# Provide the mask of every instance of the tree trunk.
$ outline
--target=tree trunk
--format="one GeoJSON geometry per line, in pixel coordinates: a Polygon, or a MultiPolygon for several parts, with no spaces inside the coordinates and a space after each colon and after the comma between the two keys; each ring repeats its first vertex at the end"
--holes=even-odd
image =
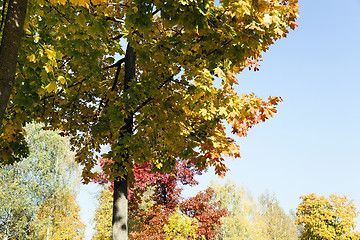
{"type": "Polygon", "coordinates": [[[112,224],[113,236],[113,240],[124,240],[128,239],[128,228],[127,224],[128,218],[128,198],[127,200],[128,192],[127,179],[123,179],[115,181],[114,182],[114,192],[113,213],[112,224]]]}
{"type": "MultiPolygon", "coordinates": [[[[114,190],[113,211],[112,226],[113,236],[113,240],[128,240],[128,189],[127,176],[123,179],[115,180],[114,183],[114,190]]],[[[129,88],[129,82],[135,78],[135,70],[136,54],[133,49],[129,44],[127,47],[125,58],[125,73],[123,85],[123,94],[125,94],[129,88]]],[[[133,129],[133,114],[129,114],[125,119],[125,126],[123,130],[123,135],[132,135],[133,129]]],[[[131,160],[126,150],[121,160],[127,162],[131,160]]]]}
{"type": "Polygon", "coordinates": [[[27,0],[10,0],[9,2],[4,28],[2,35],[2,39],[0,47],[0,127],[2,126],[2,122],[5,115],[5,111],[13,88],[15,80],[16,67],[17,63],[19,49],[20,47],[26,13],[27,5],[27,0]]]}

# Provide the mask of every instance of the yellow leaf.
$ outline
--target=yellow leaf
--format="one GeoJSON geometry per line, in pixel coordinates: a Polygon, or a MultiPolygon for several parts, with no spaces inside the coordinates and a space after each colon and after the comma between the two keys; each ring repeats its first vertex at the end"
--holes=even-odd
{"type": "Polygon", "coordinates": [[[41,96],[44,96],[45,94],[45,92],[43,88],[41,88],[38,90],[38,94],[41,96]]]}
{"type": "Polygon", "coordinates": [[[62,76],[59,76],[57,80],[62,84],[65,84],[66,83],[66,79],[62,76]]]}
{"type": "Polygon", "coordinates": [[[76,5],[83,6],[87,6],[89,2],[89,0],[71,0],[69,1],[76,5]]]}
{"type": "Polygon", "coordinates": [[[95,6],[96,5],[103,3],[105,1],[99,0],[92,0],[92,2],[95,6]]]}
{"type": "Polygon", "coordinates": [[[26,58],[28,58],[30,62],[35,62],[36,60],[35,61],[36,58],[34,54],[31,55],[26,58]]]}
{"type": "Polygon", "coordinates": [[[272,18],[269,14],[265,14],[263,20],[262,24],[268,27],[269,27],[272,22],[272,18]]]}
{"type": "Polygon", "coordinates": [[[45,90],[49,93],[53,92],[53,91],[55,92],[57,88],[57,85],[55,81],[53,81],[49,83],[45,88],[45,90]]]}
{"type": "Polygon", "coordinates": [[[47,73],[51,72],[52,70],[51,66],[46,66],[45,64],[44,68],[47,73]]]}
{"type": "Polygon", "coordinates": [[[136,13],[138,12],[138,8],[135,6],[133,7],[132,8],[135,14],[136,13]]]}
{"type": "Polygon", "coordinates": [[[220,107],[219,110],[219,114],[222,115],[226,115],[227,111],[228,110],[224,107],[220,107]]]}
{"type": "Polygon", "coordinates": [[[53,50],[47,49],[45,49],[45,53],[46,53],[49,59],[56,59],[56,54],[53,50]]]}
{"type": "Polygon", "coordinates": [[[37,43],[39,41],[40,37],[37,35],[35,36],[34,37],[34,41],[37,43]]]}

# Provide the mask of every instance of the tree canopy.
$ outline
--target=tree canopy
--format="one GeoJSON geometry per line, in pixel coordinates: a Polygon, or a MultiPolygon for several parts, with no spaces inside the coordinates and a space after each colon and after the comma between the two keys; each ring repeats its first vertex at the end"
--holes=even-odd
{"type": "Polygon", "coordinates": [[[317,240],[338,239],[348,240],[353,239],[360,239],[360,235],[359,232],[355,231],[356,225],[355,218],[359,215],[352,200],[348,200],[345,195],[343,197],[332,194],[328,199],[323,196],[318,196],[313,193],[307,195],[301,196],[302,201],[298,206],[296,215],[297,215],[296,223],[303,227],[303,229],[300,238],[304,240],[311,239],[317,240]]]}
{"type": "Polygon", "coordinates": [[[94,150],[100,151],[100,144],[112,144],[112,151],[107,155],[122,164],[115,164],[114,175],[120,176],[131,170],[133,163],[151,161],[160,169],[173,169],[173,158],[180,157],[192,160],[200,169],[212,164],[219,175],[227,169],[222,163],[222,154],[238,157],[238,146],[225,134],[222,120],[226,119],[232,126],[233,132],[243,136],[247,128],[273,115],[276,111],[274,107],[281,99],[273,96],[266,102],[252,95],[237,95],[232,86],[237,83],[234,74],[238,73],[247,66],[255,66],[262,53],[276,40],[287,35],[288,27],[295,28],[297,13],[297,0],[285,1],[222,1],[216,6],[213,1],[145,1],[91,2],[79,1],[78,5],[65,1],[55,2],[39,0],[29,2],[27,18],[25,24],[26,34],[19,57],[19,65],[14,90],[8,105],[1,136],[2,160],[11,162],[24,153],[19,147],[22,143],[21,125],[30,119],[40,119],[72,135],[72,144],[77,150],[77,160],[84,164],[83,177],[87,180],[96,162],[93,157],[94,150]],[[126,40],[136,54],[136,77],[128,80],[121,78],[126,72],[121,66],[124,61],[124,42],[120,39],[126,40]],[[131,118],[131,134],[123,131],[131,118]],[[121,155],[126,151],[132,161],[123,161],[121,155]]]}
{"type": "Polygon", "coordinates": [[[60,236],[74,239],[82,237],[85,226],[80,220],[79,215],[79,207],[75,199],[75,194],[77,185],[75,180],[79,181],[79,171],[77,166],[74,161],[74,153],[70,151],[69,138],[61,137],[56,131],[42,130],[42,124],[32,123],[25,126],[26,136],[26,140],[30,148],[30,153],[28,157],[19,162],[12,165],[0,166],[0,237],[12,239],[44,239],[46,235],[48,239],[54,239],[60,236]]]}
{"type": "MultiPolygon", "coordinates": [[[[253,94],[242,95],[233,90],[237,82],[235,75],[247,67],[258,70],[258,62],[263,54],[276,40],[287,36],[288,31],[295,28],[298,11],[297,0],[222,0],[218,2],[207,0],[176,0],[172,1],[144,0],[89,1],[81,0],[63,1],[33,0],[28,3],[27,14],[24,25],[25,33],[19,53],[16,79],[0,132],[0,159],[6,163],[11,163],[28,154],[22,127],[25,123],[34,119],[46,122],[46,127],[57,128],[70,137],[73,148],[76,152],[76,160],[83,165],[82,176],[85,182],[97,176],[93,171],[101,145],[111,145],[111,150],[104,156],[115,161],[103,168],[115,182],[115,201],[117,208],[121,205],[117,200],[126,199],[127,179],[133,180],[132,170],[135,164],[143,164],[149,162],[160,172],[174,171],[177,159],[186,159],[201,171],[212,165],[218,175],[223,176],[228,169],[223,162],[225,156],[239,157],[239,146],[225,132],[226,121],[234,134],[245,136],[249,128],[276,114],[276,106],[282,99],[278,97],[269,97],[266,102],[253,94]]],[[[121,217],[117,215],[112,219],[126,219],[126,214],[121,217]]],[[[7,35],[5,31],[1,35],[3,40],[7,35]]],[[[121,229],[120,223],[114,229],[121,229]]]]}

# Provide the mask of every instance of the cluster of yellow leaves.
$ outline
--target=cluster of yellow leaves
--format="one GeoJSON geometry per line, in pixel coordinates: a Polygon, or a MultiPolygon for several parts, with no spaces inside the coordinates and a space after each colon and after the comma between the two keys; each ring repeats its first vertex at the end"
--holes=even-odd
{"type": "Polygon", "coordinates": [[[172,213],[169,217],[166,225],[164,225],[164,231],[166,234],[166,236],[165,240],[184,240],[193,239],[195,240],[197,236],[196,232],[197,228],[197,223],[196,219],[191,218],[181,213],[179,209],[178,209],[172,213]]]}
{"type": "Polygon", "coordinates": [[[91,5],[94,5],[103,4],[109,1],[107,0],[50,0],[50,3],[53,4],[65,4],[69,2],[77,6],[81,6],[88,7],[91,5]]]}
{"type": "Polygon", "coordinates": [[[334,194],[331,195],[328,199],[323,196],[317,196],[313,193],[301,197],[302,201],[297,209],[297,216],[296,223],[303,226],[304,228],[300,238],[305,240],[308,239],[321,239],[325,240],[340,239],[347,240],[360,239],[360,234],[355,231],[356,224],[355,219],[358,215],[354,203],[346,198],[346,196],[341,197],[334,194]]]}

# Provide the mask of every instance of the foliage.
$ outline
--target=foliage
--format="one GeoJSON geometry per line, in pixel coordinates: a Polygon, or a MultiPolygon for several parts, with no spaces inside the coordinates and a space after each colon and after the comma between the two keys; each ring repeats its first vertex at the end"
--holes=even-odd
{"type": "Polygon", "coordinates": [[[185,214],[181,213],[179,209],[176,210],[176,211],[171,214],[168,218],[167,224],[163,226],[166,236],[165,240],[173,240],[171,239],[177,240],[192,239],[196,239],[197,222],[196,219],[194,219],[185,215],[185,214]]]}
{"type": "Polygon", "coordinates": [[[257,206],[257,204],[253,197],[246,190],[235,185],[229,181],[224,185],[217,185],[212,182],[211,185],[215,192],[214,200],[220,202],[220,207],[228,209],[228,215],[221,219],[222,224],[221,226],[219,239],[262,239],[263,237],[261,230],[261,222],[259,216],[260,215],[257,206]]]}
{"type": "Polygon", "coordinates": [[[190,217],[194,218],[198,221],[197,235],[204,239],[216,239],[219,232],[218,229],[221,224],[220,218],[227,214],[227,210],[223,207],[219,207],[219,203],[216,201],[211,201],[214,197],[214,189],[208,188],[204,191],[199,193],[194,197],[188,199],[182,202],[180,206],[181,211],[190,217]]]}
{"type": "Polygon", "coordinates": [[[33,224],[34,228],[38,231],[36,233],[37,239],[58,239],[63,240],[72,239],[77,240],[84,239],[84,235],[85,225],[80,220],[79,211],[80,213],[80,208],[75,199],[76,196],[68,191],[66,192],[62,192],[57,194],[57,196],[51,197],[47,200],[43,202],[38,211],[36,219],[33,224]]]}
{"type": "Polygon", "coordinates": [[[223,185],[212,183],[211,186],[215,191],[214,200],[219,202],[221,208],[228,208],[228,215],[221,218],[221,225],[219,237],[218,239],[237,239],[241,240],[250,239],[255,240],[260,239],[269,240],[274,239],[293,240],[297,239],[296,225],[289,215],[285,214],[279,205],[275,197],[268,194],[261,195],[259,202],[255,201],[251,194],[242,187],[239,187],[229,181],[228,181],[223,185]]]}
{"type": "Polygon", "coordinates": [[[262,54],[277,40],[287,35],[289,28],[295,29],[298,10],[297,0],[253,0],[235,1],[222,0],[218,2],[206,0],[174,0],[168,1],[144,0],[87,1],[83,0],[63,1],[33,0],[29,2],[27,18],[25,22],[26,36],[19,54],[17,77],[0,133],[0,159],[6,163],[13,162],[27,153],[21,129],[24,122],[40,120],[70,136],[73,149],[77,149],[76,160],[83,165],[82,176],[86,183],[97,175],[91,171],[97,165],[95,154],[100,152],[100,146],[106,144],[111,145],[111,151],[103,155],[115,162],[104,166],[104,170],[112,180],[128,179],[131,183],[134,179],[132,168],[139,164],[149,163],[160,172],[174,172],[177,160],[186,159],[200,171],[212,166],[220,177],[229,169],[223,164],[225,156],[235,158],[240,157],[239,148],[234,139],[226,134],[225,128],[226,121],[231,127],[233,135],[245,136],[249,128],[275,115],[277,104],[282,101],[280,97],[269,97],[266,102],[253,94],[240,95],[233,89],[238,83],[235,76],[247,67],[257,70],[262,54]]]}
{"type": "MultiPolygon", "coordinates": [[[[131,184],[129,189],[130,209],[136,209],[143,201],[142,199],[145,192],[154,191],[156,198],[153,199],[156,203],[165,205],[172,208],[179,203],[178,201],[180,197],[180,190],[177,186],[179,182],[184,185],[189,185],[191,186],[199,183],[194,178],[195,174],[200,174],[202,173],[195,168],[194,164],[186,160],[178,160],[175,165],[175,172],[157,172],[157,168],[152,166],[152,164],[148,162],[143,164],[144,165],[135,164],[133,171],[134,180],[131,184]]],[[[110,181],[110,176],[103,171],[100,171],[92,181],[101,185],[105,185],[111,191],[113,191],[113,182],[110,181]]],[[[103,170],[109,164],[114,164],[112,160],[100,158],[99,160],[100,166],[103,170]]]]}
{"type": "MultiPolygon", "coordinates": [[[[184,223],[190,232],[195,229],[197,239],[215,239],[217,233],[217,229],[220,224],[220,218],[226,214],[225,210],[220,208],[216,202],[212,202],[214,192],[210,189],[199,193],[194,197],[187,199],[182,199],[181,195],[181,190],[178,186],[179,183],[190,185],[198,184],[194,178],[196,174],[200,174],[190,162],[186,161],[177,161],[175,173],[164,173],[154,172],[150,163],[147,163],[143,166],[135,165],[134,172],[134,183],[129,190],[129,209],[131,210],[129,223],[130,239],[164,239],[176,231],[175,225],[184,223]],[[172,216],[173,220],[169,220],[172,216]]],[[[98,236],[111,236],[111,220],[107,215],[112,212],[111,205],[112,186],[108,180],[108,174],[100,173],[94,181],[109,187],[101,193],[100,204],[97,210],[97,214],[95,220],[97,232],[95,239],[102,239],[98,236]]],[[[111,161],[104,159],[100,159],[102,165],[111,161]]]]}
{"type": "MultiPolygon", "coordinates": [[[[197,223],[196,234],[196,239],[216,239],[218,231],[217,229],[221,223],[220,218],[227,214],[225,210],[219,208],[218,204],[211,201],[213,190],[208,189],[204,192],[200,192],[194,197],[182,201],[177,208],[170,208],[163,204],[155,204],[148,209],[140,209],[135,217],[135,223],[132,228],[133,231],[130,234],[130,239],[164,239],[168,236],[166,230],[170,229],[164,226],[169,226],[169,217],[173,215],[179,208],[182,216],[187,216],[186,219],[191,218],[193,223],[197,223]]],[[[193,226],[188,228],[189,232],[191,230],[193,226]]]]}
{"type": "MultiPolygon", "coordinates": [[[[27,133],[26,138],[30,148],[30,152],[29,157],[13,165],[1,166],[0,171],[0,232],[9,238],[27,239],[35,239],[34,232],[39,230],[37,224],[34,224],[37,218],[43,217],[39,209],[44,208],[46,203],[50,201],[54,201],[61,196],[61,201],[55,201],[59,204],[62,203],[62,209],[71,209],[74,217],[79,212],[74,201],[74,196],[69,194],[76,187],[75,182],[78,169],[74,162],[74,155],[70,150],[70,145],[68,139],[60,136],[58,132],[42,130],[42,124],[31,123],[27,125],[25,129],[27,133]]],[[[75,223],[79,219],[71,219],[75,223]]],[[[61,218],[60,212],[56,218],[61,218]]],[[[79,231],[83,228],[79,226],[79,231]]]]}
{"type": "Polygon", "coordinates": [[[234,133],[244,135],[249,127],[270,117],[276,112],[275,106],[281,99],[271,96],[268,101],[264,101],[252,94],[239,96],[232,87],[237,83],[234,75],[246,67],[256,66],[256,62],[275,40],[286,36],[289,27],[294,29],[297,12],[297,0],[222,1],[216,6],[213,1],[116,1],[111,3],[96,1],[52,1],[38,0],[29,2],[28,13],[25,25],[26,34],[20,54],[17,80],[7,110],[1,135],[1,157],[5,162],[15,158],[17,149],[13,143],[19,142],[15,137],[21,138],[21,124],[32,119],[41,119],[71,135],[73,144],[78,151],[77,160],[84,165],[83,176],[86,181],[93,176],[91,170],[96,163],[93,157],[93,150],[100,151],[100,144],[112,144],[112,150],[107,156],[116,162],[108,171],[113,179],[130,173],[134,163],[151,162],[161,170],[174,169],[174,161],[169,160],[178,157],[191,160],[200,170],[213,165],[220,176],[228,169],[222,163],[224,154],[234,157],[239,157],[239,147],[225,134],[224,119],[228,120],[234,133]],[[125,73],[120,67],[124,60],[114,61],[115,54],[123,55],[124,51],[121,45],[126,40],[136,53],[136,78],[128,82],[118,78],[125,73]],[[132,132],[126,132],[124,125],[132,118],[132,132]],[[124,160],[124,151],[132,160],[124,160]]]}
{"type": "Polygon", "coordinates": [[[112,211],[113,213],[112,204],[112,197],[113,193],[107,189],[103,189],[98,199],[98,203],[99,203],[98,207],[96,208],[94,221],[95,223],[95,233],[93,237],[91,238],[94,240],[111,240],[112,238],[111,230],[112,228],[112,211]]]}
{"type": "Polygon", "coordinates": [[[259,201],[260,215],[263,225],[261,228],[261,230],[264,235],[264,239],[273,240],[277,239],[286,240],[293,240],[297,239],[297,229],[294,221],[290,215],[286,214],[279,204],[278,200],[276,199],[274,195],[270,195],[269,193],[261,194],[259,201]]]}
{"type": "Polygon", "coordinates": [[[300,238],[305,240],[310,239],[316,240],[321,239],[325,240],[330,239],[341,239],[345,240],[350,239],[360,239],[360,234],[355,231],[356,225],[355,218],[359,215],[352,201],[348,200],[345,195],[342,197],[332,194],[328,199],[323,196],[318,196],[313,193],[307,195],[301,196],[302,201],[297,208],[297,216],[296,223],[303,226],[303,231],[300,238]]]}

